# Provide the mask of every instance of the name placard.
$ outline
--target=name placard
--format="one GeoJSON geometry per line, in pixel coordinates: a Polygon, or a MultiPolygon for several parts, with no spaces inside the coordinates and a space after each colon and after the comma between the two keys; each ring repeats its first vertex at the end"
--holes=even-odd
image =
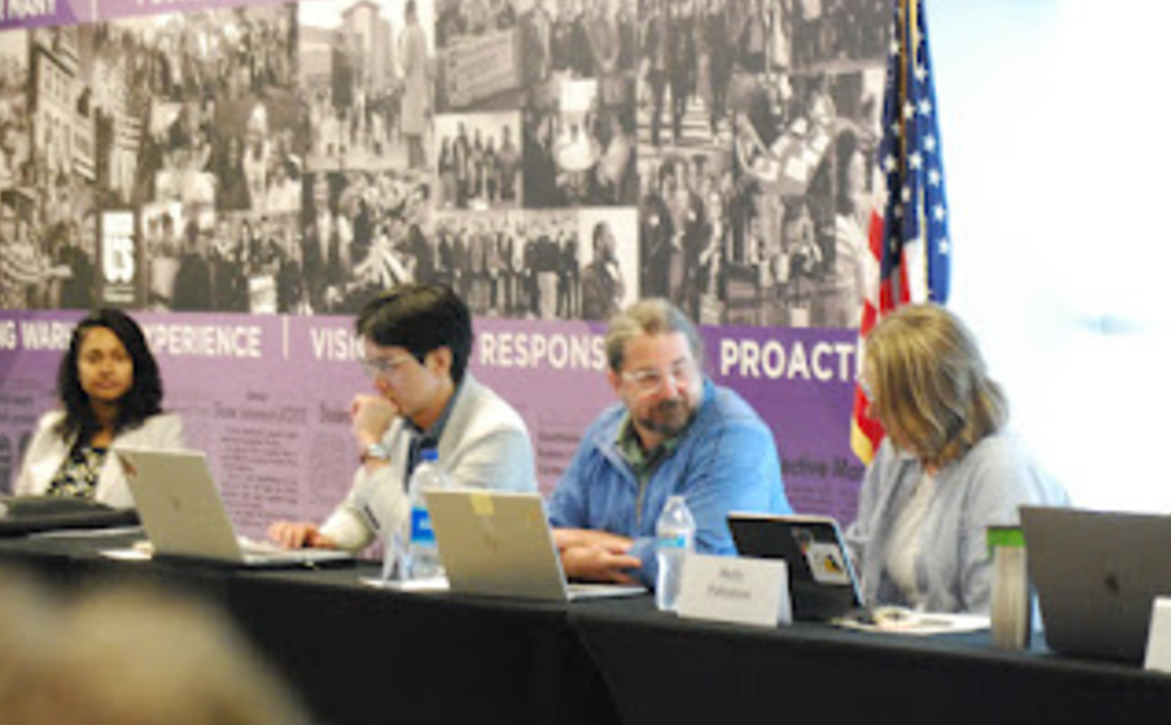
{"type": "Polygon", "coordinates": [[[684,563],[677,609],[679,617],[712,620],[771,627],[792,622],[792,617],[786,564],[782,559],[752,559],[689,554],[684,563]]]}
{"type": "Polygon", "coordinates": [[[1165,597],[1157,597],[1153,604],[1144,667],[1148,670],[1171,673],[1171,598],[1165,597]]]}

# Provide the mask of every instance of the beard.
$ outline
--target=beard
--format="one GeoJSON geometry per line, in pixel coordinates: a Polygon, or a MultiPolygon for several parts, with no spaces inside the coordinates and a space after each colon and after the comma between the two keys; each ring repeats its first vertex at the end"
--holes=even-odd
{"type": "Polygon", "coordinates": [[[681,396],[676,398],[660,401],[646,411],[645,415],[639,418],[637,422],[642,427],[666,438],[673,438],[687,428],[693,418],[693,410],[687,399],[681,396]]]}

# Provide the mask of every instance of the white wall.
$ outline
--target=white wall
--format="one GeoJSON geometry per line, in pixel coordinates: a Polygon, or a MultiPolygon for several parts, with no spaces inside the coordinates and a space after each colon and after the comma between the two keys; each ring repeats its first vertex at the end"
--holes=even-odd
{"type": "Polygon", "coordinates": [[[1171,125],[1166,95],[1171,64],[1165,29],[1171,26],[1171,6],[1144,0],[983,0],[979,3],[937,0],[928,7],[954,243],[952,306],[974,326],[995,374],[1009,389],[1016,425],[1046,466],[1066,483],[1078,504],[1099,508],[1123,508],[1171,512],[1171,478],[1164,454],[1171,450],[1171,388],[1163,361],[1171,346],[1167,287],[1162,283],[1171,262],[1171,125]]]}

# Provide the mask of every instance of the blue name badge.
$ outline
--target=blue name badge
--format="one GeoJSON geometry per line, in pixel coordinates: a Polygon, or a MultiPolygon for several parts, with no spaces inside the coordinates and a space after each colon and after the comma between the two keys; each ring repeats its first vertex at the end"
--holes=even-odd
{"type": "Polygon", "coordinates": [[[686,547],[687,543],[687,537],[681,534],[674,536],[660,536],[656,537],[656,549],[682,549],[686,547]]]}

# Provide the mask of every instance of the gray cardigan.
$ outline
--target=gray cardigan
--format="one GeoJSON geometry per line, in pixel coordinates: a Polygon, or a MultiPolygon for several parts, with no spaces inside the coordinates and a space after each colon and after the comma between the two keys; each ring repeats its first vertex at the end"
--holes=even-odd
{"type": "MultiPolygon", "coordinates": [[[[937,471],[935,489],[923,519],[915,571],[919,590],[925,594],[927,611],[987,613],[990,608],[993,567],[986,545],[986,526],[1018,524],[1018,505],[1069,505],[1068,496],[1061,485],[1045,476],[1019,443],[1009,435],[999,434],[984,439],[959,460],[937,471]]],[[[883,442],[866,475],[860,494],[858,516],[846,533],[866,605],[908,604],[884,568],[893,527],[922,475],[922,467],[915,457],[895,450],[888,439],[883,442]]]]}

